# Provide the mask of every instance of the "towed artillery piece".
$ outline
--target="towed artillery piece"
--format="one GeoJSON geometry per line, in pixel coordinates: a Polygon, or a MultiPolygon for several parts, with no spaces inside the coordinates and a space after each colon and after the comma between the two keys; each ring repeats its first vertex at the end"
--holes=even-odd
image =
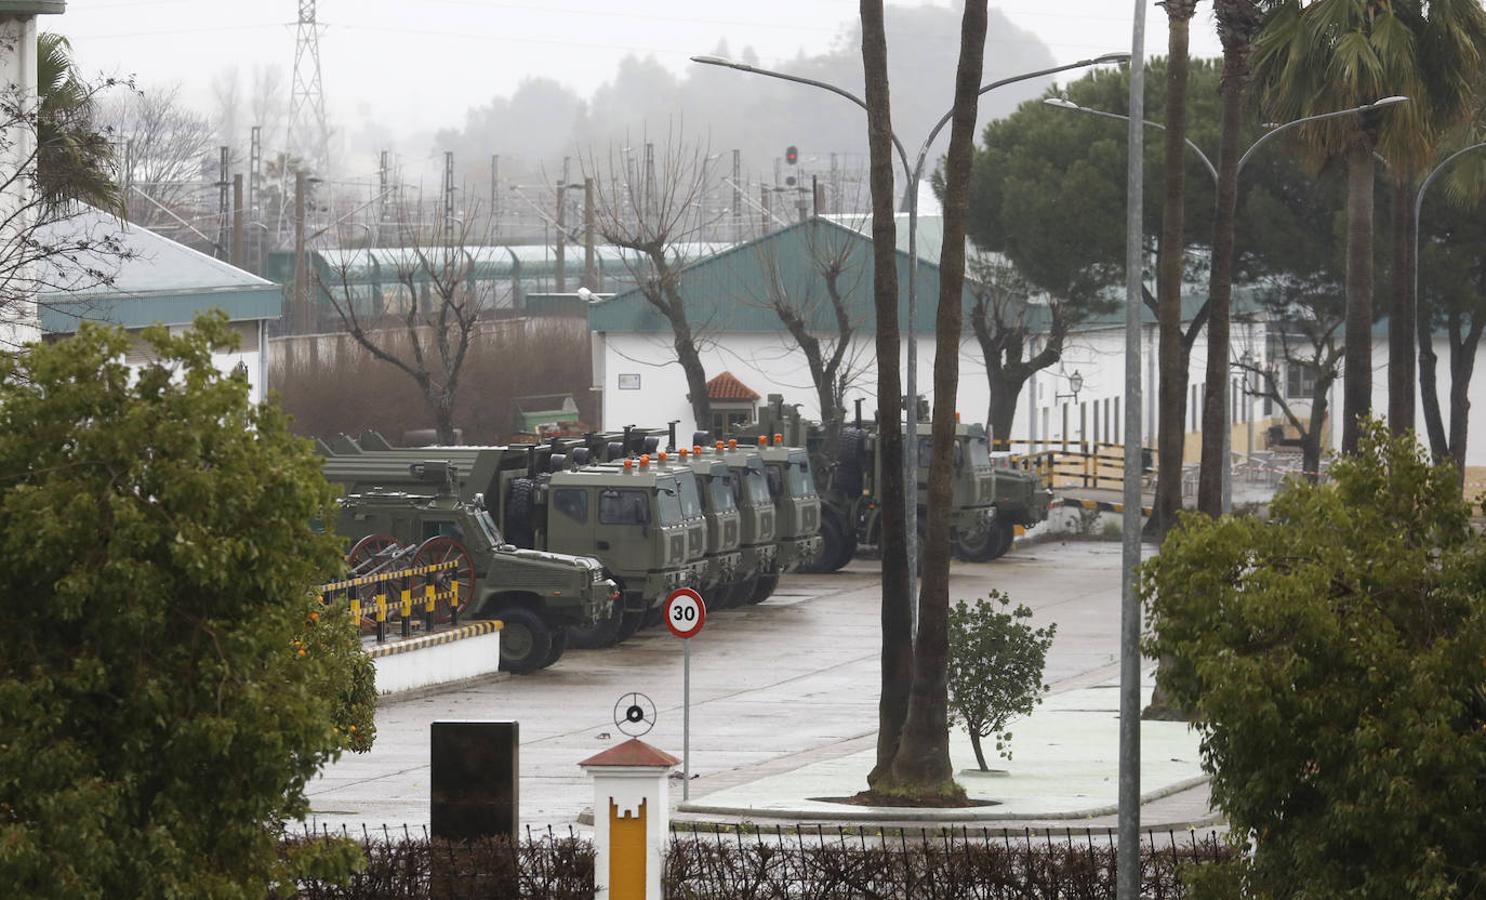
{"type": "Polygon", "coordinates": [[[471,617],[502,620],[500,669],[522,675],[552,665],[564,654],[571,630],[606,627],[618,595],[618,586],[606,576],[602,563],[593,558],[521,549],[504,540],[488,512],[460,498],[453,491],[451,469],[444,461],[430,460],[402,466],[377,480],[370,471],[353,480],[343,469],[338,478],[327,460],[327,478],[350,486],[351,491],[340,499],[336,531],[354,542],[347,561],[353,578],[435,563],[456,563],[451,578],[459,583],[457,596],[471,617]]]}

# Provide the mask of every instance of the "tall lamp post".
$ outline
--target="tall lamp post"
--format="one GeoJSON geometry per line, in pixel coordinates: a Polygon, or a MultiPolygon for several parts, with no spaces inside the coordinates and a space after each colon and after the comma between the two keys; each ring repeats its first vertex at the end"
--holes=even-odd
{"type": "MultiPolygon", "coordinates": [[[[1479,142],[1455,151],[1444,159],[1424,178],[1417,192],[1413,209],[1413,282],[1410,301],[1412,310],[1412,318],[1416,332],[1415,342],[1422,340],[1426,333],[1419,322],[1420,218],[1426,193],[1431,186],[1455,160],[1467,153],[1486,148],[1486,142],[1479,142]]],[[[1410,402],[1414,401],[1410,392],[1410,402]]]]}
{"type": "MultiPolygon", "coordinates": [[[[1256,139],[1239,158],[1235,173],[1241,173],[1245,165],[1259,148],[1274,137],[1295,127],[1314,122],[1343,116],[1354,115],[1408,101],[1406,96],[1389,96],[1361,106],[1304,117],[1277,125],[1269,125],[1269,130],[1256,139]]],[[[1230,512],[1232,505],[1232,473],[1231,428],[1225,427],[1223,432],[1222,505],[1224,512],[1230,512]]],[[[1049,98],[1043,102],[1054,107],[1101,117],[1128,121],[1128,115],[1085,107],[1061,98],[1049,98]]],[[[1217,170],[1210,158],[1189,138],[1186,143],[1197,155],[1217,183],[1217,170]]],[[[1227,382],[1221,385],[1221,401],[1226,409],[1228,403],[1227,382]]],[[[1143,119],[1144,126],[1164,130],[1164,125],[1143,119]]],[[[1417,201],[1422,204],[1423,190],[1429,185],[1427,178],[1417,201]]],[[[1441,168],[1451,160],[1453,156],[1442,162],[1441,168]]]]}
{"type": "MultiPolygon", "coordinates": [[[[913,627],[916,634],[918,617],[917,568],[918,545],[917,522],[918,422],[916,290],[918,189],[929,150],[934,140],[954,115],[951,109],[945,113],[930,130],[911,164],[903,144],[895,133],[891,137],[907,179],[906,196],[909,218],[907,321],[907,346],[906,409],[904,477],[907,531],[906,544],[913,627]]],[[[865,111],[868,107],[862,98],[839,86],[814,79],[772,70],[715,56],[702,55],[690,57],[695,63],[722,67],[806,85],[829,91],[850,101],[865,111]]],[[[1074,69],[1126,61],[1131,55],[1127,53],[1111,53],[1092,58],[1004,78],[982,85],[977,94],[982,95],[1000,87],[1074,69]]]]}

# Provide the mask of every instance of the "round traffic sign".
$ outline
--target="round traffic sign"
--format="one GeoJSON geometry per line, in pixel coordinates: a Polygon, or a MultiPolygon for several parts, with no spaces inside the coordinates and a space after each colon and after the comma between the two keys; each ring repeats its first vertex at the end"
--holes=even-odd
{"type": "Polygon", "coordinates": [[[664,606],[664,615],[666,626],[677,638],[692,638],[701,631],[706,619],[706,608],[703,600],[698,592],[690,588],[679,588],[669,594],[664,606]]]}

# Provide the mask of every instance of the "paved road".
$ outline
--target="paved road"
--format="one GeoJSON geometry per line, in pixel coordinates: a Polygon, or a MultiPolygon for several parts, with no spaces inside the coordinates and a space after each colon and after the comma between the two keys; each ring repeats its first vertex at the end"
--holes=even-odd
{"type": "MultiPolygon", "coordinates": [[[[874,563],[860,560],[839,574],[785,577],[776,596],[760,606],[709,614],[706,630],[693,644],[692,797],[870,746],[876,723],[880,595],[874,563]]],[[[370,754],[348,756],[332,766],[309,790],[317,822],[333,828],[427,823],[428,812],[428,729],[438,719],[516,719],[521,726],[522,820],[534,826],[567,827],[590,802],[592,789],[576,763],[624,738],[610,720],[619,695],[638,690],[655,699],[659,722],[647,741],[681,755],[681,646],[668,632],[651,630],[612,650],[569,653],[552,669],[525,677],[494,680],[455,691],[384,704],[377,713],[378,739],[370,754]]],[[[1059,631],[1048,660],[1047,677],[1055,692],[1095,684],[1117,672],[1119,544],[1115,543],[1050,543],[1021,548],[994,564],[954,565],[950,596],[971,599],[995,587],[1035,610],[1037,623],[1058,622],[1059,631]]]]}

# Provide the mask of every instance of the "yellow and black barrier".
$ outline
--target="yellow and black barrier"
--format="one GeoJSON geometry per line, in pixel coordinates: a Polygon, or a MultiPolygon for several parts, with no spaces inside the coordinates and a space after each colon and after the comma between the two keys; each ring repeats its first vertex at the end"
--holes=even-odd
{"type": "Polygon", "coordinates": [[[445,562],[394,570],[328,583],[320,587],[320,602],[325,605],[339,593],[346,597],[353,620],[360,626],[365,620],[359,589],[370,587],[378,588],[372,599],[371,619],[378,644],[385,644],[387,637],[387,624],[390,614],[395,614],[400,621],[402,638],[411,638],[412,632],[414,580],[423,579],[423,597],[420,605],[425,633],[433,632],[436,607],[440,601],[448,601],[451,627],[458,628],[461,605],[458,579],[448,579],[446,590],[439,590],[440,573],[457,571],[461,566],[459,559],[445,562]],[[396,596],[388,597],[395,590],[396,596]]]}

